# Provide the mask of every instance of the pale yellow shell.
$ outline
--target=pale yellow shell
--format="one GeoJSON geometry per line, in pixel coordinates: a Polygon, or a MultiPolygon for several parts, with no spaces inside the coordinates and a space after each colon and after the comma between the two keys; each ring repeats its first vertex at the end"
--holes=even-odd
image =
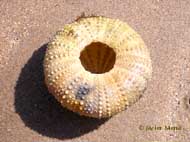
{"type": "Polygon", "coordinates": [[[140,36],[131,28],[126,23],[119,20],[102,17],[89,17],[87,18],[82,18],[73,23],[66,25],[61,31],[57,32],[55,37],[48,45],[45,57],[44,64],[45,81],[49,90],[63,106],[82,115],[98,118],[102,118],[109,117],[121,111],[126,109],[126,107],[135,102],[141,95],[147,84],[147,80],[151,78],[152,70],[150,55],[148,50],[140,36]]]}

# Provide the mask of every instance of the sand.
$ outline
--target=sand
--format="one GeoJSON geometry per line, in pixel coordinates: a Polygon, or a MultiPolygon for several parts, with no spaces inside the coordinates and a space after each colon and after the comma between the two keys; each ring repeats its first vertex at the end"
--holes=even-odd
{"type": "Polygon", "coordinates": [[[190,142],[190,0],[96,0],[28,0],[30,1],[22,0],[13,1],[7,0],[1,0],[0,3],[0,101],[0,141],[5,142],[99,142],[181,142],[190,142]],[[79,116],[61,107],[57,101],[48,93],[43,81],[44,78],[42,64],[47,43],[53,36],[57,30],[61,28],[64,24],[72,22],[84,12],[87,15],[101,15],[113,18],[117,18],[126,22],[138,32],[142,37],[150,51],[153,64],[153,76],[151,81],[149,81],[147,89],[140,100],[125,111],[107,120],[97,120],[79,116]],[[176,129],[165,130],[165,127],[176,127],[176,129]]]}

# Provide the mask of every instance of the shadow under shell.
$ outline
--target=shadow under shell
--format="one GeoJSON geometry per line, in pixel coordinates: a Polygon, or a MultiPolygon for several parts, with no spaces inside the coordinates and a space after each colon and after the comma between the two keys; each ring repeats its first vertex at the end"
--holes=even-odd
{"type": "Polygon", "coordinates": [[[96,129],[108,119],[100,120],[81,116],[68,110],[63,108],[56,100],[53,95],[49,94],[44,82],[43,63],[45,52],[48,44],[44,44],[44,45],[34,52],[32,56],[21,70],[20,74],[15,87],[15,104],[14,102],[16,112],[18,113],[21,119],[22,119],[26,126],[39,133],[46,136],[61,139],[65,139],[77,137],[96,129]]]}

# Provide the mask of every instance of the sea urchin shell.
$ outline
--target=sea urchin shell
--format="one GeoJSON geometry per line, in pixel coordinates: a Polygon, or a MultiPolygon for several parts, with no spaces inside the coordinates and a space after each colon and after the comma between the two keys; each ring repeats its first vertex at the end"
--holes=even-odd
{"type": "Polygon", "coordinates": [[[148,50],[140,36],[131,28],[125,23],[119,20],[102,17],[90,17],[86,18],[81,18],[73,23],[64,26],[63,30],[57,32],[55,37],[48,45],[44,61],[44,65],[45,81],[48,89],[63,106],[82,115],[98,118],[102,118],[109,117],[123,110],[128,106],[138,100],[138,99],[147,85],[147,80],[151,78],[152,68],[150,55],[148,50]]]}

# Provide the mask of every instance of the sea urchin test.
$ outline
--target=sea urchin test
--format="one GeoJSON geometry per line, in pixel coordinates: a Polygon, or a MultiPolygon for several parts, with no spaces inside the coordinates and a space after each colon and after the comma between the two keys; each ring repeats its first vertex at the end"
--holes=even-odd
{"type": "Polygon", "coordinates": [[[67,108],[82,115],[97,118],[104,118],[112,116],[126,109],[130,105],[137,101],[147,86],[147,81],[151,78],[152,70],[150,55],[148,50],[140,36],[126,23],[119,20],[103,17],[85,17],[87,18],[82,18],[70,24],[65,25],[62,30],[58,31],[52,41],[48,45],[45,56],[44,63],[45,82],[50,93],[54,95],[56,99],[60,102],[62,106],[67,108]]]}

